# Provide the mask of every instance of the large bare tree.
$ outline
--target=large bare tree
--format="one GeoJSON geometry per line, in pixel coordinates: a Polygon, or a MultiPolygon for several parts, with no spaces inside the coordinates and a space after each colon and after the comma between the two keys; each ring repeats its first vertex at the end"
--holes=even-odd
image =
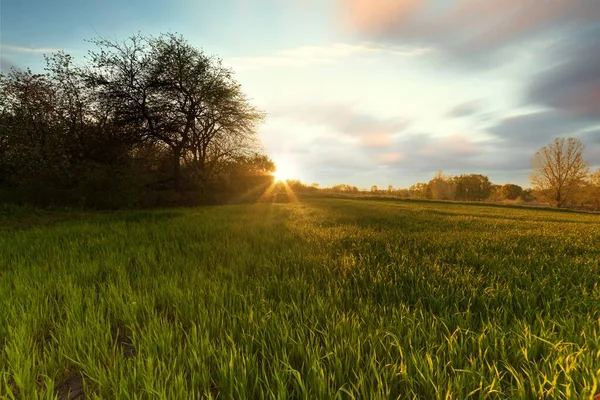
{"type": "Polygon", "coordinates": [[[551,202],[557,207],[563,207],[572,197],[578,188],[585,180],[588,174],[589,169],[587,164],[583,157],[585,147],[579,139],[573,138],[557,138],[550,144],[537,151],[532,161],[533,167],[533,171],[531,175],[531,182],[541,197],[551,202]]]}

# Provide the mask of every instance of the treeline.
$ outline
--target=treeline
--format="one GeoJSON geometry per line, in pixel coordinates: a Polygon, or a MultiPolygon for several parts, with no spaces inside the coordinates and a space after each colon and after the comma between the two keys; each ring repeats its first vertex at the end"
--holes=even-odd
{"type": "Polygon", "coordinates": [[[293,191],[304,193],[332,193],[352,195],[385,196],[408,199],[425,199],[436,200],[500,202],[518,204],[525,204],[546,205],[587,210],[593,210],[600,211],[600,169],[598,169],[570,191],[570,197],[560,205],[555,201],[553,195],[546,189],[539,188],[535,189],[522,187],[515,184],[498,185],[491,183],[487,176],[479,174],[465,174],[457,176],[444,175],[441,170],[429,181],[415,184],[407,188],[395,188],[391,185],[384,189],[374,185],[368,190],[345,184],[340,184],[330,187],[322,188],[317,184],[308,185],[296,180],[289,180],[287,183],[293,191]]]}
{"type": "Polygon", "coordinates": [[[514,184],[498,185],[492,184],[487,176],[479,174],[465,174],[457,176],[444,175],[443,171],[438,171],[433,178],[428,182],[417,183],[408,188],[395,188],[391,185],[384,189],[374,185],[369,189],[360,189],[356,186],[345,184],[340,184],[329,187],[322,188],[317,184],[308,185],[296,180],[288,180],[287,184],[295,191],[371,195],[386,195],[403,198],[441,200],[470,201],[500,201],[504,200],[519,201],[535,201],[533,189],[524,189],[520,186],[514,184]]]}
{"type": "Polygon", "coordinates": [[[492,183],[487,176],[479,174],[467,174],[456,176],[445,175],[440,171],[427,183],[418,183],[410,187],[408,191],[411,197],[426,199],[446,200],[469,201],[502,201],[506,200],[528,202],[535,201],[535,197],[532,189],[525,189],[518,185],[514,184],[497,185],[492,183]]]}
{"type": "Polygon", "coordinates": [[[139,34],[123,41],[101,39],[90,41],[95,47],[81,63],[76,63],[71,56],[62,52],[47,56],[44,74],[15,69],[0,78],[0,200],[106,208],[135,207],[216,202],[258,197],[272,181],[273,162],[258,150],[255,131],[265,114],[252,106],[230,69],[223,66],[221,60],[193,47],[182,37],[174,34],[146,37],[139,34]]]}
{"type": "Polygon", "coordinates": [[[466,201],[484,201],[530,203],[588,210],[600,210],[600,168],[594,171],[590,170],[589,165],[584,156],[585,146],[578,138],[557,138],[548,145],[543,147],[533,155],[531,181],[533,188],[524,188],[515,184],[494,185],[487,176],[480,174],[464,174],[457,176],[448,176],[439,170],[429,182],[416,183],[407,189],[396,189],[390,184],[387,189],[381,189],[374,185],[368,190],[361,190],[354,185],[340,184],[327,188],[321,188],[316,184],[308,186],[298,181],[288,181],[288,185],[294,190],[309,192],[337,193],[355,195],[385,195],[403,198],[466,201]]]}

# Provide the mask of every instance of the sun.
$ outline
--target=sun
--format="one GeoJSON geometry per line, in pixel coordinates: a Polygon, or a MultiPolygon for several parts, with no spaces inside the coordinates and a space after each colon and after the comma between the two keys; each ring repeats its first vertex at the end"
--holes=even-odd
{"type": "Polygon", "coordinates": [[[276,170],[273,174],[276,182],[285,181],[293,179],[298,179],[297,170],[293,164],[286,160],[276,161],[276,170]]]}

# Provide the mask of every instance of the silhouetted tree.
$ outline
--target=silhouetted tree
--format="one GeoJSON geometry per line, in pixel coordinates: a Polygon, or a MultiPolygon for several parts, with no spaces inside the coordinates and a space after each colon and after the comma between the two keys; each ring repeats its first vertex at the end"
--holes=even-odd
{"type": "Polygon", "coordinates": [[[53,181],[57,183],[68,169],[67,138],[61,126],[61,116],[57,106],[58,100],[56,91],[48,77],[43,74],[35,74],[28,70],[20,71],[14,70],[0,80],[0,106],[2,110],[2,122],[0,135],[2,146],[3,181],[16,185],[29,185],[35,180],[53,181]]]}
{"type": "Polygon", "coordinates": [[[557,138],[550,144],[540,149],[535,155],[533,159],[533,171],[531,175],[531,181],[540,197],[551,202],[557,207],[563,207],[572,197],[580,184],[585,181],[588,174],[588,166],[583,158],[584,146],[580,140],[575,138],[557,138]]]}
{"type": "MultiPolygon", "coordinates": [[[[179,190],[205,188],[211,189],[210,198],[224,198],[215,194],[225,186],[212,182],[220,174],[239,171],[240,176],[258,176],[257,170],[270,171],[274,165],[267,157],[256,152],[256,127],[265,115],[251,105],[230,71],[222,66],[220,60],[206,55],[188,44],[182,37],[168,34],[154,38],[137,35],[123,42],[100,39],[93,41],[100,49],[90,53],[89,63],[75,66],[70,55],[61,52],[47,56],[45,73],[36,74],[28,70],[15,70],[0,76],[0,190],[16,199],[48,203],[87,205],[101,207],[152,205],[163,202],[157,192],[173,186],[179,190]],[[183,177],[187,186],[182,185],[183,177]]],[[[266,172],[261,178],[239,178],[245,182],[256,181],[263,185],[268,179],[266,172]]],[[[189,196],[193,203],[206,195],[196,193],[189,196]]]]}
{"type": "Polygon", "coordinates": [[[173,159],[173,187],[181,190],[181,175],[182,161],[187,158],[202,176],[208,167],[215,168],[215,164],[224,159],[230,159],[246,150],[254,139],[256,126],[263,119],[264,114],[251,106],[229,69],[223,67],[220,60],[206,55],[201,51],[191,46],[183,37],[172,34],[164,34],[156,38],[136,35],[123,42],[100,39],[93,41],[100,49],[90,52],[91,65],[87,72],[88,81],[98,90],[101,99],[115,107],[117,117],[121,125],[132,125],[140,134],[140,139],[158,141],[170,149],[173,159]]]}

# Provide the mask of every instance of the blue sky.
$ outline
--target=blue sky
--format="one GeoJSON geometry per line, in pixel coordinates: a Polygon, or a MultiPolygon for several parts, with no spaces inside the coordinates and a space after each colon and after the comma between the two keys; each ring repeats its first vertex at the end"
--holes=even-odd
{"type": "Polygon", "coordinates": [[[175,0],[169,1],[3,0],[0,6],[1,67],[6,71],[10,66],[42,68],[44,54],[61,48],[81,59],[91,44],[84,42],[99,35],[123,38],[135,33],[154,34],[168,31],[182,33],[191,43],[219,56],[236,71],[236,76],[254,102],[268,113],[268,120],[259,131],[266,153],[302,180],[329,185],[340,183],[403,187],[430,179],[438,169],[450,174],[485,173],[496,183],[514,182],[527,186],[530,161],[534,151],[559,136],[579,136],[587,146],[586,156],[592,166],[600,166],[600,0],[502,0],[296,0],[175,0]]]}

